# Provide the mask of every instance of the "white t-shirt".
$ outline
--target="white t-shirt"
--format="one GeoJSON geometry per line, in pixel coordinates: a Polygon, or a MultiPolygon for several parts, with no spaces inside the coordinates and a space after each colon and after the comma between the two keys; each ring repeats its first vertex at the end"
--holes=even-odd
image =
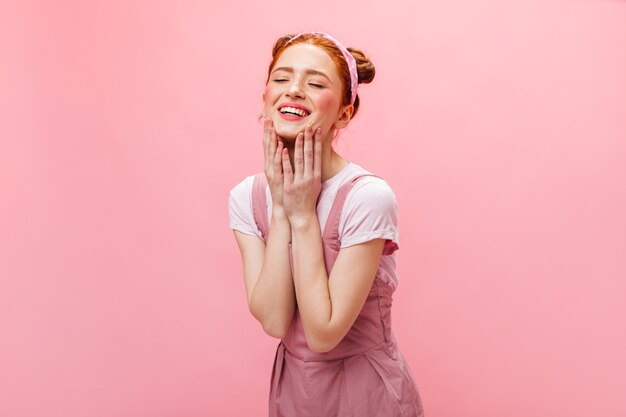
{"type": "MultiPolygon", "coordinates": [[[[397,219],[397,205],[394,192],[384,179],[372,176],[367,176],[359,179],[347,195],[339,220],[338,233],[342,248],[361,243],[377,238],[386,239],[386,250],[388,254],[381,257],[381,278],[395,289],[398,282],[396,274],[396,251],[399,247],[399,233],[397,219]]],[[[254,175],[247,177],[230,190],[229,203],[230,228],[250,235],[254,235],[264,240],[254,220],[252,208],[252,190],[254,175]]],[[[332,177],[322,182],[319,201],[317,207],[317,215],[320,226],[320,232],[323,232],[331,207],[340,186],[358,174],[370,172],[350,161],[344,168],[332,177]]],[[[268,218],[271,218],[271,194],[268,186],[265,191],[268,210],[268,218]]]]}

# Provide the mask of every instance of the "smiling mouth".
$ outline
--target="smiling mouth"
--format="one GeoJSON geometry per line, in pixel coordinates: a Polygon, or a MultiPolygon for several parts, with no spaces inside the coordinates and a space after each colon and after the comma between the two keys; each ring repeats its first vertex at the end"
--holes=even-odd
{"type": "Polygon", "coordinates": [[[290,115],[300,117],[306,117],[310,115],[307,111],[293,107],[285,106],[279,109],[278,108],[278,112],[284,115],[290,115]]]}

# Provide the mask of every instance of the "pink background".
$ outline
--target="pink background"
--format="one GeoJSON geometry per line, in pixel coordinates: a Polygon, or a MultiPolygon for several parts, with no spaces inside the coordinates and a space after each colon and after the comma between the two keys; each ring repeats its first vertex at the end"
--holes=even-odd
{"type": "Polygon", "coordinates": [[[419,385],[427,417],[626,416],[626,90],[626,2],[503,3],[499,2],[335,2],[246,1],[231,2],[190,1],[2,2],[0,18],[0,416],[127,417],[264,416],[276,340],[266,336],[246,308],[240,255],[228,223],[228,191],[246,176],[262,171],[261,96],[274,41],[281,34],[313,29],[327,31],[347,45],[361,48],[376,64],[376,80],[360,89],[362,108],[339,140],[338,153],[388,180],[398,197],[400,226],[399,279],[393,314],[395,332],[419,385]]]}

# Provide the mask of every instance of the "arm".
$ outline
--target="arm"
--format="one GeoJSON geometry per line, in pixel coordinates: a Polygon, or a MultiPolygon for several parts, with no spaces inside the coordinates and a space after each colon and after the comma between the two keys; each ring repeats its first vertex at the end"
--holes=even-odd
{"type": "Polygon", "coordinates": [[[293,255],[295,292],[307,342],[311,350],[318,352],[326,352],[335,347],[347,333],[361,311],[373,283],[383,250],[385,239],[375,239],[341,249],[336,259],[329,278],[326,271],[323,256],[323,248],[320,232],[320,228],[317,217],[311,217],[292,226],[293,240],[292,247],[293,255]]]}
{"type": "MultiPolygon", "coordinates": [[[[338,344],[351,327],[361,310],[373,283],[383,250],[385,239],[379,238],[372,238],[363,243],[354,244],[340,250],[328,278],[325,266],[320,228],[316,212],[316,203],[321,187],[321,174],[322,140],[321,128],[317,129],[313,138],[312,126],[308,125],[305,130],[296,137],[294,155],[295,171],[291,167],[288,151],[282,153],[284,180],[284,207],[288,216],[292,232],[293,277],[296,297],[306,339],[310,349],[316,352],[327,352],[338,344]]],[[[374,220],[379,217],[366,205],[367,214],[374,220]]],[[[370,230],[376,230],[380,225],[374,222],[370,230]]],[[[380,199],[389,204],[390,199],[380,199]]]]}
{"type": "Polygon", "coordinates": [[[288,251],[288,244],[291,238],[291,226],[283,210],[277,207],[273,210],[270,225],[270,230],[265,244],[256,236],[247,235],[235,230],[234,233],[242,256],[244,272],[244,281],[246,289],[249,309],[252,314],[262,325],[265,332],[271,336],[278,338],[283,338],[292,320],[295,308],[295,296],[288,251]]]}
{"type": "MultiPolygon", "coordinates": [[[[265,332],[271,336],[278,338],[283,338],[292,321],[295,309],[295,296],[291,271],[288,245],[291,240],[291,227],[282,202],[282,189],[283,179],[281,157],[284,144],[275,133],[271,120],[266,118],[264,126],[263,144],[264,148],[265,172],[272,199],[272,217],[270,221],[268,235],[265,243],[257,237],[234,232],[241,252],[244,266],[244,278],[249,309],[252,314],[262,325],[265,332]]],[[[231,194],[231,225],[246,225],[247,221],[236,206],[236,200],[231,194]]]]}

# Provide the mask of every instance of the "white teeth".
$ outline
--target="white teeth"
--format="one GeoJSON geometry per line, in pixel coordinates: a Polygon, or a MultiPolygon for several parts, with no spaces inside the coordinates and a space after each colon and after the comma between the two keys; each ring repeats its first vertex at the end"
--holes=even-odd
{"type": "Polygon", "coordinates": [[[308,115],[309,114],[305,111],[304,110],[298,109],[292,107],[284,106],[286,107],[282,107],[279,111],[282,113],[290,113],[295,114],[299,116],[304,117],[308,115]]]}

